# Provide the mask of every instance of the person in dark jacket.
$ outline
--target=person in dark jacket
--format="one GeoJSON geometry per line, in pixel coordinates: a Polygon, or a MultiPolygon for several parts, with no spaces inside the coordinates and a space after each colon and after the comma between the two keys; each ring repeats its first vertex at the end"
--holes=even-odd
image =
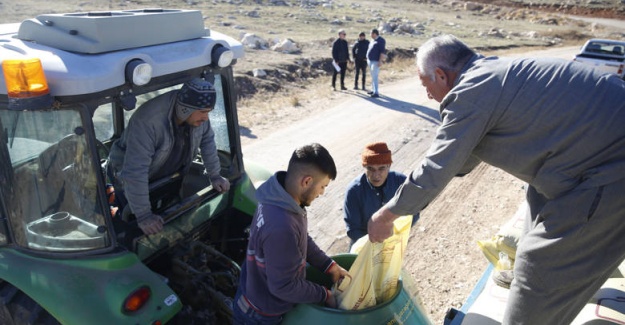
{"type": "Polygon", "coordinates": [[[355,83],[354,90],[359,90],[358,85],[359,73],[362,72],[362,90],[366,90],[365,85],[366,81],[367,59],[367,51],[369,46],[369,42],[366,38],[364,31],[359,34],[359,39],[353,44],[352,50],[353,60],[355,64],[355,83]]]}
{"type": "MultiPolygon", "coordinates": [[[[367,235],[367,224],[373,214],[391,199],[398,188],[403,184],[406,179],[405,175],[391,170],[392,158],[391,152],[388,148],[387,144],[383,142],[377,142],[366,145],[361,155],[362,166],[365,168],[365,172],[357,177],[348,185],[344,202],[344,220],[346,224],[347,234],[351,241],[349,245],[352,245],[360,238],[367,235]]],[[[412,225],[418,220],[419,214],[417,213],[413,218],[412,225]]]]}
{"type": "Polygon", "coordinates": [[[367,58],[369,67],[371,72],[372,82],[372,88],[369,94],[373,97],[379,97],[378,86],[378,79],[379,69],[383,61],[385,54],[386,49],[385,46],[385,40],[380,36],[377,29],[371,29],[371,41],[367,53],[367,58]]]}
{"type": "Polygon", "coordinates": [[[258,188],[256,195],[258,206],[252,221],[246,261],[243,265],[239,285],[234,302],[234,324],[279,324],[283,315],[299,303],[322,303],[336,309],[336,300],[329,290],[323,286],[306,280],[306,263],[330,275],[334,283],[349,274],[321,250],[307,233],[307,214],[306,209],[318,196],[323,194],[330,181],[336,178],[336,168],[333,159],[325,148],[319,144],[314,143],[297,148],[292,155],[286,171],[277,172],[258,188]]]}
{"type": "Polygon", "coordinates": [[[345,31],[341,29],[338,33],[338,38],[333,42],[332,49],[332,56],[334,65],[336,65],[333,70],[332,85],[333,90],[336,90],[336,77],[340,72],[340,78],[341,90],[347,90],[344,84],[345,75],[347,68],[347,64],[350,60],[349,53],[349,47],[347,42],[345,39],[346,35],[345,31]],[[336,67],[337,65],[338,67],[338,72],[336,67]]]}

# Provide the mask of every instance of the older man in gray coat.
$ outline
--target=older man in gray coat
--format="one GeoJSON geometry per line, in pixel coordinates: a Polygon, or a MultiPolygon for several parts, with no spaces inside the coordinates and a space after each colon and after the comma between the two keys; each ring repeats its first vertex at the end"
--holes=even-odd
{"type": "Polygon", "coordinates": [[[417,59],[418,75],[430,98],[440,102],[441,125],[425,158],[388,203],[374,214],[368,228],[371,240],[380,241],[390,235],[393,220],[400,215],[416,213],[435,197],[455,175],[466,173],[482,161],[502,169],[528,183],[527,199],[530,209],[526,232],[518,245],[510,294],[503,324],[569,324],[625,257],[625,138],[625,82],[616,76],[604,74],[575,62],[558,59],[508,59],[481,56],[450,34],[431,39],[419,48],[417,59]]]}

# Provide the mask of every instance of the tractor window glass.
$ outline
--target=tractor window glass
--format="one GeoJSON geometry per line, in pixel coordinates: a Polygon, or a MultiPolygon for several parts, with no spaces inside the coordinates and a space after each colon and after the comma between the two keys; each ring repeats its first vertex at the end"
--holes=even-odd
{"type": "MultiPolygon", "coordinates": [[[[213,83],[217,96],[215,107],[209,114],[211,126],[215,133],[215,140],[218,151],[230,153],[230,143],[228,129],[228,123],[226,111],[228,105],[225,99],[224,92],[224,87],[221,75],[212,75],[206,78],[206,79],[213,83]]],[[[145,94],[138,96],[137,99],[136,109],[124,112],[125,124],[126,126],[132,115],[144,104],[149,100],[158,96],[169,92],[178,90],[182,85],[166,88],[158,91],[145,94]]]]}
{"type": "Polygon", "coordinates": [[[99,106],[95,111],[93,118],[94,130],[96,137],[100,142],[104,142],[112,138],[114,132],[113,127],[113,112],[111,103],[107,103],[107,104],[99,106]]]}
{"type": "Polygon", "coordinates": [[[215,139],[218,150],[230,153],[230,143],[229,139],[227,115],[226,114],[227,105],[224,94],[224,84],[223,86],[221,75],[216,75],[213,83],[218,95],[214,110],[210,114],[211,125],[215,133],[215,139]]]}
{"type": "Polygon", "coordinates": [[[106,234],[99,231],[105,223],[98,201],[97,178],[100,170],[96,166],[86,141],[86,133],[78,110],[52,110],[48,111],[0,111],[0,119],[3,129],[2,153],[3,175],[2,194],[7,206],[8,217],[17,243],[22,246],[37,250],[61,252],[72,252],[103,248],[110,244],[106,234]]]}

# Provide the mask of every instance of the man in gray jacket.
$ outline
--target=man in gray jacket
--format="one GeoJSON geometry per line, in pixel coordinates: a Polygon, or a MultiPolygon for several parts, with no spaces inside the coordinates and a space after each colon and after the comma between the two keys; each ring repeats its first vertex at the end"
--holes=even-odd
{"type": "Polygon", "coordinates": [[[378,242],[391,235],[393,221],[397,216],[418,212],[439,193],[454,176],[468,172],[482,161],[502,169],[528,183],[527,197],[530,213],[524,234],[517,249],[513,279],[503,324],[569,324],[625,257],[625,159],[625,82],[615,75],[608,75],[571,61],[551,58],[535,59],[507,59],[481,56],[450,34],[431,39],[420,47],[417,56],[418,75],[430,98],[440,102],[441,125],[431,147],[419,168],[413,171],[391,200],[373,215],[368,227],[370,239],[378,242]]]}
{"type": "Polygon", "coordinates": [[[147,101],[134,113],[121,137],[112,146],[109,156],[108,173],[115,188],[117,202],[122,205],[128,204],[136,218],[138,225],[144,233],[149,235],[161,232],[163,225],[162,217],[152,212],[149,195],[149,184],[154,181],[174,174],[178,172],[185,176],[191,165],[192,160],[200,150],[205,168],[214,189],[220,192],[229,190],[230,185],[228,180],[220,176],[220,165],[212,128],[210,124],[208,114],[214,107],[216,100],[216,93],[211,83],[201,78],[196,78],[182,85],[181,90],[174,90],[147,101]]]}

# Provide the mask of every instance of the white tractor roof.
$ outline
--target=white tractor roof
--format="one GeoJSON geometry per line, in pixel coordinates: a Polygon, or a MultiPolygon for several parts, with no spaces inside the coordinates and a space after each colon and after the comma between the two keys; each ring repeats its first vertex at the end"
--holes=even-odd
{"type": "MultiPolygon", "coordinates": [[[[52,96],[69,96],[93,93],[119,86],[125,83],[124,69],[129,60],[140,59],[151,65],[154,77],[204,66],[211,63],[211,52],[214,46],[219,44],[233,51],[235,60],[244,56],[243,44],[226,35],[205,29],[201,12],[193,10],[172,10],[146,9],[110,12],[41,15],[34,19],[27,20],[19,24],[0,25],[0,60],[37,58],[41,60],[52,96]]],[[[0,94],[7,94],[4,76],[0,72],[0,94]]]]}
{"type": "Polygon", "coordinates": [[[194,10],[175,10],[145,9],[145,10],[59,14],[50,14],[40,15],[33,19],[26,20],[21,24],[17,37],[23,40],[30,40],[40,44],[72,52],[93,54],[108,52],[116,50],[147,46],[197,38],[207,36],[201,12],[194,10]]]}

